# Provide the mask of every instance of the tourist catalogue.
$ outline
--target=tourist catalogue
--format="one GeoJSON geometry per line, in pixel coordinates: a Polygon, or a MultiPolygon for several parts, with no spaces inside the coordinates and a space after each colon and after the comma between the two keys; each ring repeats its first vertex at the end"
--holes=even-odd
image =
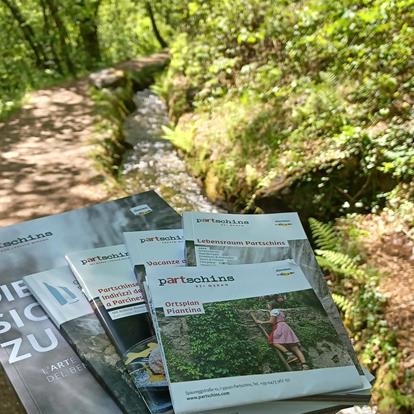
{"type": "MultiPolygon", "coordinates": [[[[136,275],[140,284],[145,283],[146,273],[145,269],[159,268],[167,266],[185,266],[186,262],[184,255],[184,243],[182,230],[171,230],[137,231],[124,233],[125,243],[128,250],[131,263],[134,267],[136,275]]],[[[351,404],[349,402],[341,401],[331,401],[325,396],[326,400],[318,402],[314,401],[303,402],[298,400],[283,401],[274,401],[267,404],[262,404],[255,406],[253,412],[251,406],[246,408],[238,406],[234,413],[262,413],[281,412],[285,414],[292,414],[316,412],[335,407],[338,410],[351,404]]],[[[219,410],[213,414],[221,413],[221,410],[219,410]]]]}
{"type": "Polygon", "coordinates": [[[26,285],[68,342],[86,364],[91,371],[98,380],[112,396],[126,414],[139,414],[145,412],[145,406],[141,396],[132,382],[116,350],[108,338],[85,296],[81,291],[80,287],[69,267],[65,266],[23,277],[26,285]]]}
{"type": "Polygon", "coordinates": [[[121,244],[71,253],[66,256],[67,261],[80,284],[85,294],[125,364],[137,389],[139,389],[152,413],[166,412],[171,410],[171,405],[159,348],[155,338],[143,295],[134,274],[125,245],[121,244]]]}
{"type": "MultiPolygon", "coordinates": [[[[337,309],[329,292],[327,284],[317,263],[311,247],[297,213],[284,213],[253,215],[203,213],[196,212],[183,212],[183,227],[187,260],[189,265],[198,265],[205,266],[223,264],[242,264],[267,262],[291,258],[299,265],[322,303],[342,342],[347,348],[364,382],[364,388],[369,389],[370,386],[359,363],[337,309]]],[[[347,397],[356,401],[368,402],[370,398],[369,392],[356,391],[351,393],[347,393],[347,397]]],[[[337,398],[344,399],[342,392],[337,398]]],[[[333,398],[332,394],[326,398],[333,398]]]]}
{"type": "Polygon", "coordinates": [[[176,212],[153,191],[53,216],[38,219],[6,227],[0,229],[0,272],[2,276],[0,303],[0,312],[3,316],[0,331],[0,360],[6,373],[26,410],[29,414],[73,412],[74,407],[83,414],[98,413],[113,414],[119,412],[118,407],[84,366],[76,354],[52,323],[45,315],[24,284],[22,276],[66,265],[64,255],[72,251],[122,243],[122,232],[155,228],[171,228],[180,227],[180,219],[176,212]]]}
{"type": "Polygon", "coordinates": [[[341,342],[318,298],[299,267],[293,261],[285,260],[251,265],[153,268],[148,270],[147,282],[152,302],[155,327],[161,343],[174,409],[177,414],[297,397],[360,387],[361,379],[347,350],[341,342]],[[299,364],[289,366],[278,354],[287,350],[292,351],[289,358],[298,360],[299,364]],[[322,341],[325,351],[313,352],[322,341]],[[331,359],[331,349],[335,349],[336,360],[331,359]],[[263,346],[264,337],[270,346],[263,346]]]}

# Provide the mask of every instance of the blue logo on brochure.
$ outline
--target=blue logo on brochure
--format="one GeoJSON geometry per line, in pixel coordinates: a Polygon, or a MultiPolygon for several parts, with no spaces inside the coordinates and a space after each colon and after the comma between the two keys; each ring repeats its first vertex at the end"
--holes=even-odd
{"type": "Polygon", "coordinates": [[[79,299],[69,288],[61,286],[54,286],[48,283],[44,282],[44,284],[48,290],[59,304],[63,306],[64,305],[72,303],[79,301],[79,299]]]}

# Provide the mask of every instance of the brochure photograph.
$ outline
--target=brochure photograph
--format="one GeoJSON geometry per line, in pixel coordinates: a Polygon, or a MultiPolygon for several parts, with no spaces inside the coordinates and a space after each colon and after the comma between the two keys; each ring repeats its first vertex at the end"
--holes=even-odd
{"type": "Polygon", "coordinates": [[[140,414],[146,407],[142,397],[129,376],[125,366],[111,342],[85,296],[82,292],[79,284],[68,266],[64,266],[26,276],[23,279],[33,295],[73,349],[87,366],[98,381],[108,392],[125,414],[140,414]]]}
{"type": "Polygon", "coordinates": [[[73,272],[83,289],[91,305],[126,366],[136,387],[141,393],[151,413],[161,413],[170,412],[171,406],[167,384],[162,365],[161,356],[144,299],[143,295],[134,274],[125,245],[122,244],[75,252],[65,256],[73,272]]]}
{"type": "Polygon", "coordinates": [[[154,310],[155,326],[161,342],[175,413],[185,413],[210,408],[215,408],[275,400],[359,387],[362,383],[346,348],[342,344],[319,300],[298,266],[288,259],[284,261],[247,265],[150,269],[147,282],[154,310]]]}
{"type": "Polygon", "coordinates": [[[339,339],[326,314],[312,289],[266,296],[203,304],[204,314],[171,317],[161,309],[157,309],[157,317],[162,335],[167,360],[187,360],[187,366],[170,366],[169,373],[171,381],[175,382],[243,375],[253,375],[274,372],[297,371],[351,365],[352,361],[339,339]],[[176,347],[177,337],[176,332],[180,332],[180,346],[176,347]],[[207,354],[206,362],[200,361],[207,354]],[[194,366],[189,365],[189,361],[194,361],[194,366]],[[219,320],[219,327],[213,331],[219,320]]]}

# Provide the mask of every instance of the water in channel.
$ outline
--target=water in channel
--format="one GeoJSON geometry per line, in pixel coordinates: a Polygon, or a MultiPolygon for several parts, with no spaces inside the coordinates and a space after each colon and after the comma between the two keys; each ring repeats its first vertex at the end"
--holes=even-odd
{"type": "Polygon", "coordinates": [[[209,202],[203,194],[199,183],[187,172],[185,163],[178,154],[172,143],[163,138],[162,126],[169,124],[167,109],[163,100],[148,89],[136,92],[134,100],[137,109],[126,118],[123,129],[125,140],[134,147],[125,153],[122,165],[122,174],[127,192],[139,192],[153,189],[159,194],[179,212],[193,210],[211,212],[216,212],[221,210],[209,202]]]}

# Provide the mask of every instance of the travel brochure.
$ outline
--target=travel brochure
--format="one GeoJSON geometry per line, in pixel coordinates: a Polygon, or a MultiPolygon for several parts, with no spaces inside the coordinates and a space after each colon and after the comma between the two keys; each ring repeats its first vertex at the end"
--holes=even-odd
{"type": "Polygon", "coordinates": [[[297,214],[289,213],[254,215],[217,214],[192,212],[184,213],[182,218],[153,191],[0,229],[0,269],[7,276],[1,288],[0,312],[10,316],[0,333],[0,360],[28,413],[58,413],[74,407],[84,413],[160,413],[239,414],[283,412],[287,414],[326,412],[369,401],[371,375],[361,368],[297,214]]]}
{"type": "Polygon", "coordinates": [[[161,353],[154,335],[151,322],[142,292],[136,280],[126,247],[122,245],[105,247],[68,254],[66,258],[74,274],[81,286],[87,298],[122,359],[136,387],[143,397],[151,413],[163,413],[172,410],[167,383],[161,358],[161,353]]]}
{"type": "Polygon", "coordinates": [[[360,377],[346,349],[342,345],[319,300],[298,266],[292,261],[283,261],[246,265],[150,269],[146,284],[150,291],[155,318],[154,323],[161,342],[171,395],[176,414],[276,400],[361,387],[360,377]],[[329,346],[328,356],[317,352],[311,354],[311,349],[316,349],[322,340],[329,346]],[[261,326],[267,325],[266,335],[269,347],[263,345],[261,326]],[[331,351],[334,347],[336,358],[331,359],[331,351]],[[301,349],[307,349],[307,358],[301,349]]]}
{"type": "Polygon", "coordinates": [[[125,367],[95,314],[69,267],[65,266],[23,277],[24,282],[52,321],[59,329],[63,336],[76,352],[94,376],[119,405],[123,412],[139,414],[145,407],[138,391],[129,377],[125,367]]]}
{"type": "Polygon", "coordinates": [[[193,212],[183,212],[183,227],[188,265],[206,266],[224,264],[245,264],[260,263],[292,258],[304,271],[305,276],[320,300],[343,344],[348,350],[360,374],[364,375],[337,309],[329,292],[328,286],[318,265],[312,249],[297,213],[281,213],[257,215],[223,214],[217,214],[193,212]]]}

